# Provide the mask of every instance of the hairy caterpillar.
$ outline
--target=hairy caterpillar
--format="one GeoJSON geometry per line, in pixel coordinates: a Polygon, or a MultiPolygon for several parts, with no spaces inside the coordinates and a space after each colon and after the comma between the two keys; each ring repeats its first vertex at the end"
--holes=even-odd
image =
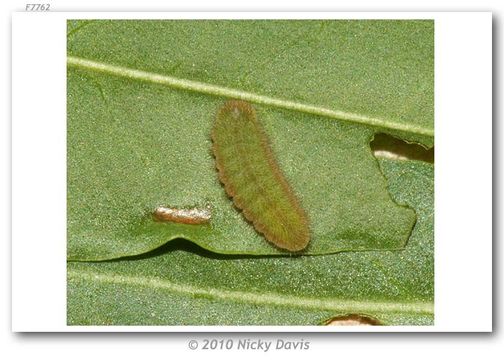
{"type": "Polygon", "coordinates": [[[237,100],[229,100],[218,111],[212,132],[213,149],[220,180],[223,184],[228,195],[232,198],[234,203],[243,213],[246,219],[250,221],[258,232],[262,233],[268,241],[280,248],[293,252],[302,250],[309,244],[310,234],[307,216],[300,203],[281,171],[275,159],[266,135],[261,125],[257,119],[255,111],[248,102],[237,100]]]}

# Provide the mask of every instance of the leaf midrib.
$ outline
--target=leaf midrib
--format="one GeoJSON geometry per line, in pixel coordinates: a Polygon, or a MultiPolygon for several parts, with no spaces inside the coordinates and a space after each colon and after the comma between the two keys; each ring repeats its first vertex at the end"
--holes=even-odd
{"type": "Polygon", "coordinates": [[[197,92],[205,94],[243,100],[259,104],[281,108],[316,115],[363,125],[398,131],[431,137],[434,137],[434,130],[407,124],[395,122],[354,113],[337,110],[333,110],[318,106],[296,102],[284,99],[280,99],[222,86],[159,74],[149,72],[95,61],[73,56],[67,56],[67,65],[135,80],[144,81],[168,86],[178,89],[197,92]]]}
{"type": "Polygon", "coordinates": [[[365,313],[400,313],[433,315],[434,310],[432,302],[389,302],[355,301],[334,298],[330,299],[322,299],[264,292],[262,293],[228,290],[213,288],[203,288],[194,286],[177,284],[166,280],[154,277],[128,276],[112,274],[99,274],[88,271],[76,270],[68,270],[68,280],[72,279],[112,284],[160,289],[193,297],[198,296],[209,297],[223,301],[242,302],[270,306],[281,306],[340,312],[365,313]]]}

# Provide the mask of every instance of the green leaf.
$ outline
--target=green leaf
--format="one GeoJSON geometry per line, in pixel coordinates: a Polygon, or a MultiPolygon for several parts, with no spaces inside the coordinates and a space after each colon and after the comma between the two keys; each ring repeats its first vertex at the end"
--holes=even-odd
{"type": "Polygon", "coordinates": [[[213,252],[262,255],[283,253],[264,240],[232,205],[218,181],[211,152],[210,129],[217,110],[228,97],[242,98],[254,103],[281,168],[309,216],[312,238],[306,254],[325,254],[345,250],[402,249],[416,220],[413,211],[394,202],[387,191],[387,184],[369,148],[369,142],[378,130],[429,146],[433,145],[433,21],[74,21],[68,27],[68,258],[76,260],[108,259],[144,253],[158,247],[175,238],[186,238],[213,252]],[[190,207],[208,206],[213,210],[210,225],[167,224],[154,221],[152,213],[157,206],[190,207]]]}
{"type": "Polygon", "coordinates": [[[318,325],[335,316],[358,314],[371,317],[386,325],[431,325],[433,321],[434,264],[433,259],[433,165],[415,161],[396,161],[381,159],[380,164],[389,181],[391,193],[396,201],[405,203],[414,208],[419,216],[406,250],[399,251],[381,251],[349,252],[322,256],[280,257],[233,256],[216,254],[204,250],[187,241],[173,242],[152,253],[127,259],[96,263],[72,262],[68,263],[68,324],[73,325],[312,325],[318,325]]]}

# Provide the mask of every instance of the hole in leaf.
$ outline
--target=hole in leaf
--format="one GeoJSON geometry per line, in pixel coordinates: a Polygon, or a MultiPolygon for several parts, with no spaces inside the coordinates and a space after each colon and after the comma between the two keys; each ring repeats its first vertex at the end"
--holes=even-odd
{"type": "Polygon", "coordinates": [[[398,160],[416,160],[434,163],[434,147],[426,149],[420,145],[412,143],[408,143],[389,135],[382,133],[380,133],[375,135],[374,139],[370,142],[371,149],[375,157],[380,158],[386,158],[398,160]]]}
{"type": "Polygon", "coordinates": [[[334,326],[371,326],[382,325],[378,320],[371,317],[362,315],[354,314],[349,314],[351,315],[338,316],[330,319],[325,322],[325,325],[334,326]]]}

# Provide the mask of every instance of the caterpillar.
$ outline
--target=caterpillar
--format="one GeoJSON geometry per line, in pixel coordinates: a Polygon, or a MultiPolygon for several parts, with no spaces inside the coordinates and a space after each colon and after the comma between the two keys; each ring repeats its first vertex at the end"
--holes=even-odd
{"type": "Polygon", "coordinates": [[[272,151],[267,136],[257,118],[256,113],[252,106],[247,102],[239,100],[229,100],[218,111],[211,135],[213,143],[212,147],[216,162],[219,178],[224,187],[226,192],[232,199],[236,207],[240,209],[247,220],[251,222],[255,229],[260,233],[270,242],[279,248],[293,252],[301,251],[306,248],[310,239],[310,235],[308,218],[297,197],[281,171],[272,151]]]}

